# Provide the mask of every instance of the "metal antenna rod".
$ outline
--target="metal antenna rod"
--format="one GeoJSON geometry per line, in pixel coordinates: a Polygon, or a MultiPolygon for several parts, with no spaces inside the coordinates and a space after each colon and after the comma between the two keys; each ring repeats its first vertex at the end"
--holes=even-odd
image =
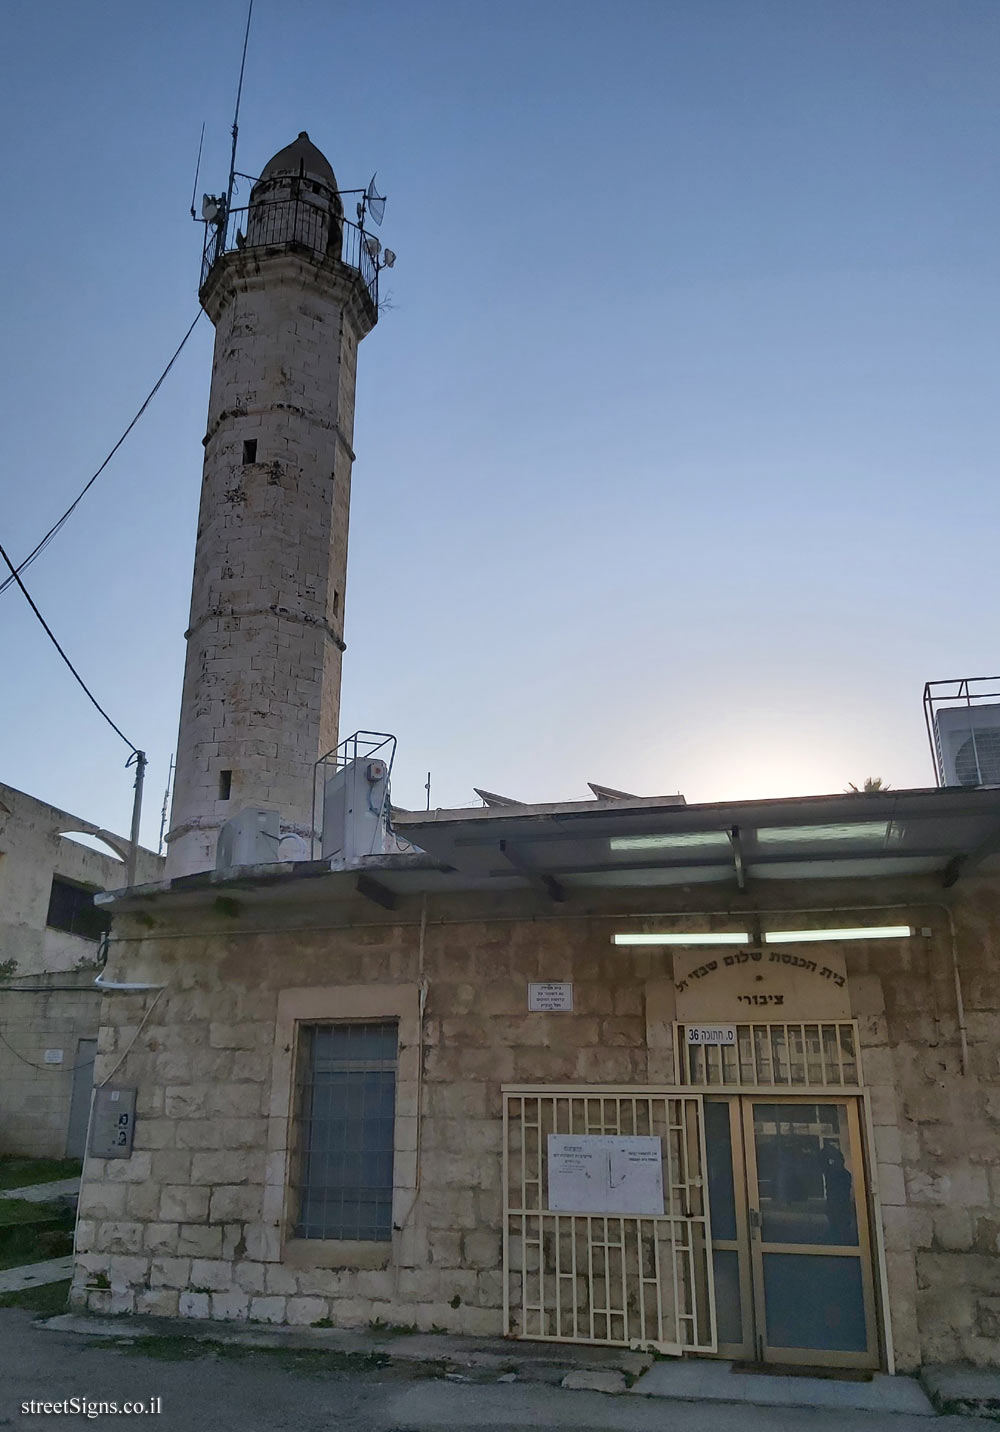
{"type": "Polygon", "coordinates": [[[232,128],[232,139],[231,162],[226,201],[226,212],[224,218],[227,224],[231,206],[235,175],[235,170],[238,134],[238,123],[242,92],[248,43],[253,7],[253,0],[249,0],[237,95],[232,128]]]}
{"type": "Polygon", "coordinates": [[[205,129],[205,121],[203,121],[196,164],[196,171],[194,179],[190,212],[192,219],[197,219],[196,208],[196,203],[198,180],[200,173],[200,167],[205,129]]]}

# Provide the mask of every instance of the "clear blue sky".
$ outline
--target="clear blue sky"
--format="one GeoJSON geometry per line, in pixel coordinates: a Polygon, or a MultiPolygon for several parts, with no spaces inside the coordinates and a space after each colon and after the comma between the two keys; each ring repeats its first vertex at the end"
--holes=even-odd
{"type": "MultiPolygon", "coordinates": [[[[874,773],[899,786],[931,783],[920,705],[923,680],[997,670],[998,88],[1000,9],[995,0],[503,0],[256,1],[241,124],[240,166],[251,173],[304,128],[329,156],[344,188],[378,174],[390,198],[382,236],[398,253],[390,310],[361,348],[342,735],[364,725],[399,736],[396,801],[420,806],[428,767],[436,805],[471,801],[474,784],[530,800],[583,797],[588,778],[648,795],[682,789],[690,801],[836,790],[874,773]]],[[[201,230],[187,216],[199,129],[207,121],[201,190],[223,186],[244,12],[242,0],[150,6],[19,2],[5,12],[0,117],[6,138],[1,542],[17,560],[31,548],[115,441],[195,313],[201,230]]],[[[153,842],[177,720],[211,355],[211,326],[204,318],[153,407],[62,534],[25,575],[32,593],[99,698],[151,760],[144,838],[153,842]]],[[[77,691],[15,589],[0,598],[0,778],[93,820],[125,828],[132,795],[122,747],[77,691]]]]}

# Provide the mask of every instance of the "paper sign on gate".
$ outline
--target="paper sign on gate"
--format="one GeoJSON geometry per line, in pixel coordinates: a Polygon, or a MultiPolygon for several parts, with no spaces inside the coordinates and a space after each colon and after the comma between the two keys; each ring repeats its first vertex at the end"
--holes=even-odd
{"type": "Polygon", "coordinates": [[[555,1212],[662,1216],[664,1212],[661,1141],[658,1137],[641,1136],[571,1135],[549,1134],[547,1140],[548,1162],[548,1210],[555,1212]]]}

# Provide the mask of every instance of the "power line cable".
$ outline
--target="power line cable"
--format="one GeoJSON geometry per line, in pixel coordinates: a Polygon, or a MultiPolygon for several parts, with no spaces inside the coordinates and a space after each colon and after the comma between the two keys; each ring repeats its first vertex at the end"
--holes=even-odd
{"type": "Polygon", "coordinates": [[[30,553],[7,578],[0,582],[0,596],[12,584],[17,573],[23,572],[41,553],[67,520],[87,492],[110,462],[136,425],[163,383],[187,342],[202,313],[200,308],[182,340],[134,417],[93,475],[89,479],[76,498],[30,553]]]}
{"type": "Polygon", "coordinates": [[[11,580],[15,581],[25,597],[35,615],[77,682],[99,713],[136,756],[141,754],[109,716],[93,695],[74,666],[51,630],[25,586],[20,576],[1,544],[0,555],[11,572],[11,580]]]}
{"type": "Polygon", "coordinates": [[[34,1069],[41,1072],[64,1073],[77,1071],[93,1064],[93,1058],[71,1066],[38,1064],[19,1052],[0,1030],[0,1040],[10,1051],[15,1057],[25,1064],[34,1069]]]}

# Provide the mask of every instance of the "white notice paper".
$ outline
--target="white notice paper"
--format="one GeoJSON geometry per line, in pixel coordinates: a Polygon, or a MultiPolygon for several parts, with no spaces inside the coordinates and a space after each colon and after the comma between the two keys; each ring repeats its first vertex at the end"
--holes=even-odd
{"type": "Polygon", "coordinates": [[[656,1137],[640,1136],[568,1135],[550,1134],[548,1138],[548,1210],[555,1212],[582,1213],[608,1213],[659,1216],[664,1214],[661,1140],[656,1137]]]}

